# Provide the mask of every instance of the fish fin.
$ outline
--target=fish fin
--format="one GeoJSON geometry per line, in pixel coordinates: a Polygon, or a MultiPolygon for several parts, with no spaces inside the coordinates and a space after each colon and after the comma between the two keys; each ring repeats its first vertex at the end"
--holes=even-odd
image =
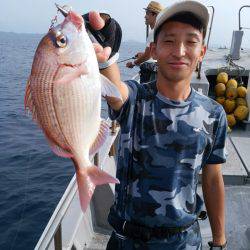
{"type": "Polygon", "coordinates": [[[119,91],[115,85],[107,78],[101,74],[100,73],[101,81],[102,90],[101,90],[103,98],[104,97],[111,97],[115,99],[115,101],[123,101],[122,97],[119,91]]]}
{"type": "Polygon", "coordinates": [[[110,183],[119,183],[118,179],[101,170],[98,167],[94,166],[90,166],[92,167],[82,168],[78,168],[76,172],[76,178],[78,186],[80,203],[83,212],[86,212],[87,209],[93,194],[96,186],[99,185],[110,183]]]}
{"type": "Polygon", "coordinates": [[[38,122],[36,109],[32,99],[31,91],[30,78],[29,76],[29,78],[26,85],[25,96],[24,102],[25,110],[27,113],[31,113],[32,115],[33,121],[34,119],[37,123],[38,122]]]}
{"type": "MultiPolygon", "coordinates": [[[[54,84],[63,84],[71,82],[77,78],[84,74],[87,74],[88,72],[86,65],[82,64],[80,66],[76,66],[72,67],[72,71],[66,74],[62,77],[58,79],[53,81],[54,84]]],[[[68,66],[63,66],[66,67],[68,66]]]]}
{"type": "Polygon", "coordinates": [[[90,153],[88,154],[92,155],[96,154],[102,145],[103,145],[107,138],[109,134],[109,124],[104,120],[102,120],[100,126],[99,132],[97,137],[92,145],[90,149],[90,153]]]}
{"type": "Polygon", "coordinates": [[[58,156],[66,158],[71,158],[74,156],[69,152],[56,145],[50,145],[53,152],[58,156]]]}

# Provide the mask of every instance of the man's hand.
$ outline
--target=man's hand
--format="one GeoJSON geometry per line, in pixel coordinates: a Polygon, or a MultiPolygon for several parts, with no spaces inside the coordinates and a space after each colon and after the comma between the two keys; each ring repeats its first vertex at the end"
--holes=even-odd
{"type": "MultiPolygon", "coordinates": [[[[98,62],[100,62],[102,63],[107,61],[110,55],[111,51],[111,47],[107,47],[103,48],[100,44],[96,43],[93,44],[95,50],[98,62]]],[[[104,20],[101,18],[100,14],[94,11],[90,11],[92,12],[89,12],[89,20],[91,25],[94,29],[99,30],[103,28],[105,24],[104,20]]]]}
{"type": "MultiPolygon", "coordinates": [[[[128,88],[126,84],[121,81],[120,76],[120,72],[117,63],[113,63],[106,68],[101,69],[100,72],[102,74],[106,77],[116,86],[122,97],[123,101],[119,100],[119,101],[111,99],[106,98],[108,103],[112,109],[116,110],[120,110],[124,102],[127,100],[128,96],[128,88]]],[[[111,53],[111,47],[107,47],[103,48],[103,46],[98,43],[95,43],[94,46],[98,62],[101,63],[108,61],[109,57],[111,53]]],[[[93,12],[89,12],[89,22],[92,28],[98,30],[102,29],[104,27],[105,23],[104,21],[99,14],[99,13],[92,11],[93,12]]]]}
{"type": "Polygon", "coordinates": [[[132,62],[130,61],[126,63],[126,67],[131,68],[132,68],[136,65],[132,62]]]}

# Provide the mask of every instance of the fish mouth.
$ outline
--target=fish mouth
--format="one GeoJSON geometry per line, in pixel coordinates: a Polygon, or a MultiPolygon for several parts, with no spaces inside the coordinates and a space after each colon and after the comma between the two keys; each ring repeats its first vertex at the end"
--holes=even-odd
{"type": "Polygon", "coordinates": [[[65,63],[59,64],[59,67],[69,67],[73,68],[73,69],[78,71],[80,75],[81,74],[82,75],[83,74],[87,74],[88,72],[86,65],[86,61],[84,61],[82,62],[77,64],[73,64],[65,63]]]}
{"type": "Polygon", "coordinates": [[[73,70],[71,70],[63,76],[61,78],[57,79],[54,80],[54,84],[60,84],[69,83],[73,81],[82,75],[84,75],[88,74],[88,70],[85,63],[83,61],[82,63],[76,64],[71,64],[65,63],[59,64],[59,66],[57,72],[61,69],[60,68],[70,67],[73,70]]]}

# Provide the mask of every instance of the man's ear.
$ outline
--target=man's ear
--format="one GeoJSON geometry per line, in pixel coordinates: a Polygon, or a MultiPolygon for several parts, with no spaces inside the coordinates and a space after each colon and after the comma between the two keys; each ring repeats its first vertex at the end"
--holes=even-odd
{"type": "Polygon", "coordinates": [[[150,53],[151,57],[155,60],[157,60],[156,51],[156,46],[155,42],[151,42],[150,47],[150,53]]]}
{"type": "Polygon", "coordinates": [[[199,61],[200,63],[203,59],[206,53],[207,49],[206,45],[202,45],[201,53],[200,54],[199,61]]]}

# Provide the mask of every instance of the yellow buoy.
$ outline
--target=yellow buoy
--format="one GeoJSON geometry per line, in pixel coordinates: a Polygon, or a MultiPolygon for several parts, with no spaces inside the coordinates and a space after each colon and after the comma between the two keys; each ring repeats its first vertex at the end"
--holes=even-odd
{"type": "Polygon", "coordinates": [[[248,112],[249,114],[249,109],[245,106],[239,106],[235,109],[234,114],[234,115],[236,119],[241,121],[247,118],[248,112]]]}
{"type": "Polygon", "coordinates": [[[225,101],[225,97],[219,96],[221,97],[217,97],[216,100],[219,104],[223,105],[225,101]]]}
{"type": "Polygon", "coordinates": [[[246,97],[247,89],[243,86],[241,86],[237,88],[237,92],[239,97],[245,98],[246,97]]]}
{"type": "Polygon", "coordinates": [[[223,106],[225,111],[226,111],[227,114],[232,113],[234,110],[236,106],[235,100],[226,99],[223,106]]]}
{"type": "Polygon", "coordinates": [[[228,74],[226,72],[222,72],[217,75],[217,80],[216,78],[217,83],[222,83],[226,84],[228,81],[228,74]]]}
{"type": "Polygon", "coordinates": [[[232,87],[228,88],[226,90],[226,96],[227,98],[232,100],[236,99],[238,95],[237,90],[236,88],[232,87]]]}
{"type": "Polygon", "coordinates": [[[227,114],[227,117],[228,125],[230,128],[234,126],[235,126],[236,122],[236,120],[234,116],[234,114],[227,114]]]}
{"type": "Polygon", "coordinates": [[[231,79],[226,83],[226,87],[228,88],[232,87],[237,88],[238,84],[236,80],[232,78],[233,79],[231,79]]]}
{"type": "Polygon", "coordinates": [[[221,83],[217,83],[215,87],[215,94],[217,97],[220,96],[224,96],[226,89],[226,88],[225,84],[221,83]]]}
{"type": "Polygon", "coordinates": [[[237,108],[239,106],[247,106],[247,103],[245,99],[243,98],[237,98],[236,100],[236,104],[237,108]]]}

